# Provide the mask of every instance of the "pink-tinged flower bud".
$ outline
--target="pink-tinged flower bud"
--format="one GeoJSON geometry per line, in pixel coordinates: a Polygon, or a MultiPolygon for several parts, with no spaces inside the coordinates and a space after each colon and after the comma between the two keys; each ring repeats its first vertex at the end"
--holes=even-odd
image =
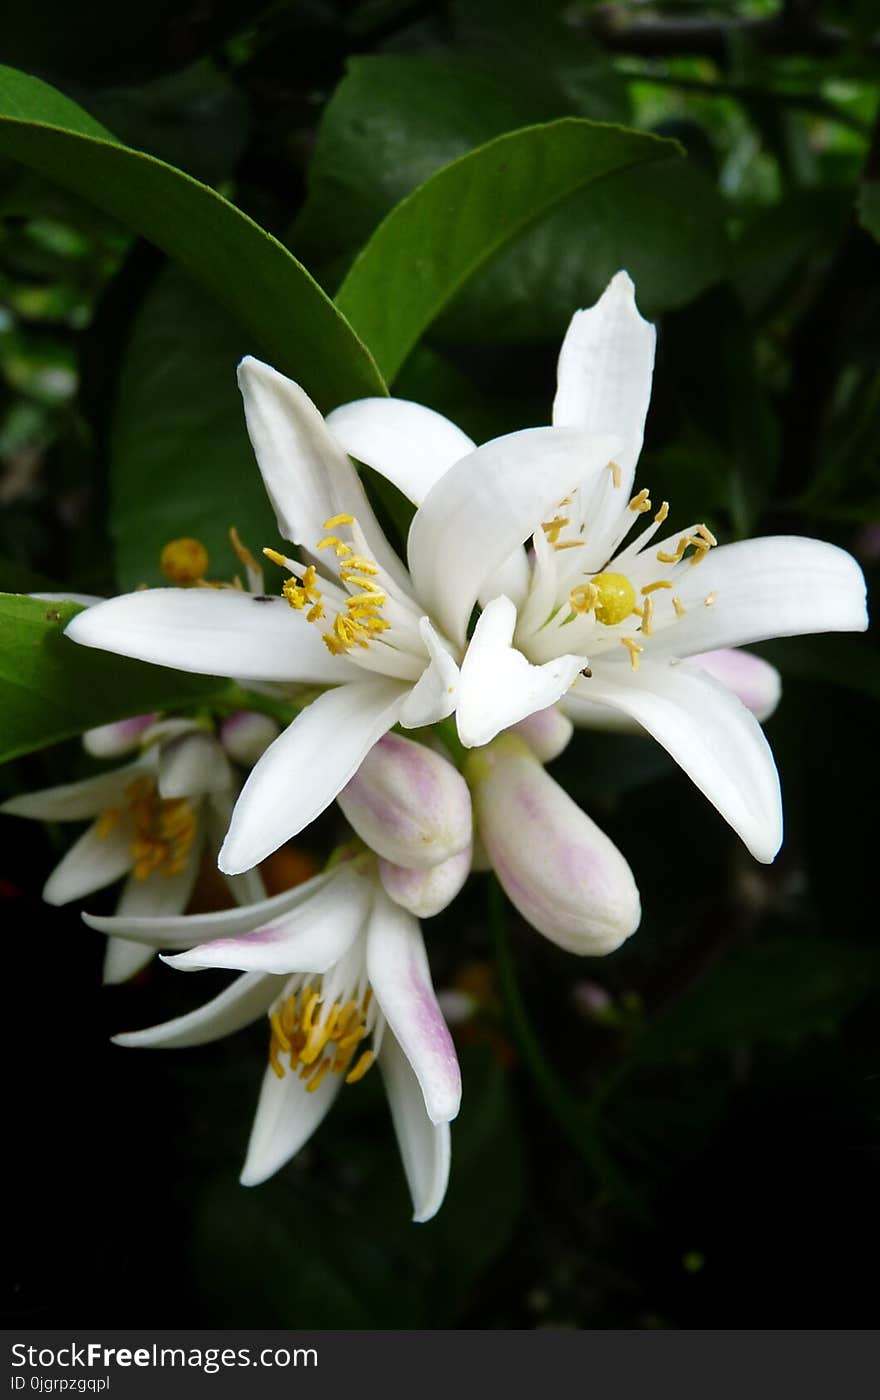
{"type": "Polygon", "coordinates": [[[144,733],[154,724],[158,716],[154,713],[130,717],[126,719],[89,729],[82,734],[82,743],[87,753],[96,758],[106,759],[124,756],[137,748],[144,733]]]}
{"type": "Polygon", "coordinates": [[[630,867],[612,842],[545,771],[523,740],[509,732],[469,756],[466,769],[471,786],[478,829],[499,880],[512,903],[537,930],[566,950],[583,955],[599,955],[611,952],[636,930],[641,916],[639,895],[630,867]]]}
{"type": "Polygon", "coordinates": [[[419,918],[431,917],[446,908],[461,890],[471,869],[471,849],[470,844],[465,850],[428,869],[408,868],[383,859],[379,860],[379,872],[384,887],[390,898],[419,918]]]}
{"type": "Polygon", "coordinates": [[[390,733],[374,745],[354,777],[338,795],[338,803],[353,829],[372,850],[394,864],[422,869],[432,867],[467,849],[472,838],[472,813],[468,786],[456,768],[439,754],[412,740],[390,733]]]}
{"type": "Polygon", "coordinates": [[[226,753],[237,763],[246,768],[253,767],[280,733],[280,727],[274,719],[258,712],[241,710],[234,713],[223,721],[220,731],[220,738],[226,753]]]}
{"type": "Polygon", "coordinates": [[[574,728],[573,722],[554,705],[535,712],[512,727],[512,732],[520,736],[540,761],[545,764],[550,762],[561,754],[567,746],[572,736],[574,728]]]}
{"type": "Polygon", "coordinates": [[[736,648],[725,648],[696,655],[691,658],[691,664],[695,664],[721,682],[741,700],[760,722],[764,722],[775,711],[781,696],[781,678],[776,668],[758,656],[736,648]]]}

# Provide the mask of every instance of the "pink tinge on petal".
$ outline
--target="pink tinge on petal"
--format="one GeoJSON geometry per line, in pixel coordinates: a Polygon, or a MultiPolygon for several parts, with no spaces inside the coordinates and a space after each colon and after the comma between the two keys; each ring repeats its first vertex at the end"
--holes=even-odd
{"type": "Polygon", "coordinates": [[[542,763],[549,763],[563,752],[572,737],[574,727],[572,721],[554,705],[533,713],[512,727],[514,731],[522,738],[542,763]]]}
{"type": "Polygon", "coordinates": [[[92,756],[98,758],[107,758],[121,756],[129,752],[137,746],[142,734],[154,724],[158,718],[158,714],[152,713],[132,717],[86,730],[82,736],[83,748],[92,756]]]}
{"type": "Polygon", "coordinates": [[[762,723],[775,711],[781,696],[781,678],[778,672],[772,665],[761,658],[739,648],[724,648],[718,650],[702,653],[691,658],[691,662],[725,685],[762,723]]]}

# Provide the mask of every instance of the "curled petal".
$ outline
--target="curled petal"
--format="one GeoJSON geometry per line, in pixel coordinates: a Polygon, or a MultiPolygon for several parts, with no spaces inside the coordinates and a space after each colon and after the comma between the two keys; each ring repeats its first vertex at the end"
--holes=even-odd
{"type": "Polygon", "coordinates": [[[538,711],[546,710],[564,695],[587,662],[584,656],[564,655],[540,665],[531,664],[512,644],[517,611],[509,598],[500,597],[493,600],[480,615],[461,668],[456,715],[459,738],[466,747],[479,747],[488,743],[499,733],[538,711]]]}
{"type": "Polygon", "coordinates": [[[440,1208],[447,1189],[450,1165],[450,1128],[447,1122],[435,1123],[428,1117],[421,1089],[409,1062],[392,1034],[387,1033],[383,1039],[378,1059],[385,1086],[403,1164],[412,1199],[415,1222],[422,1223],[432,1218],[440,1208]]]}
{"type": "Polygon", "coordinates": [[[113,1036],[114,1043],[129,1048],[185,1048],[211,1043],[243,1028],[264,1016],[284,986],[285,978],[249,973],[239,977],[212,1000],[186,1014],[155,1026],[113,1036]]]}
{"type": "Polygon", "coordinates": [[[458,1114],[461,1094],[460,1072],[452,1040],[436,1000],[419,923],[408,912],[388,899],[383,889],[378,888],[367,932],[367,971],[376,999],[420,1086],[428,1116],[432,1123],[448,1122],[458,1114]]]}
{"type": "Polygon", "coordinates": [[[475,443],[452,422],[431,409],[407,400],[374,397],[351,402],[332,411],[326,419],[327,427],[349,455],[372,468],[394,484],[417,507],[431,488],[457,460],[474,450],[475,443]]]}
{"type": "Polygon", "coordinates": [[[306,1083],[293,1071],[286,1072],[280,1079],[270,1065],[265,1072],[244,1166],[240,1178],[243,1186],[260,1185],[296,1155],[312,1135],[328,1112],[345,1079],[339,1074],[326,1074],[313,1092],[308,1091],[306,1083]]]}
{"type": "Polygon", "coordinates": [[[154,724],[158,717],[155,713],[136,716],[100,726],[85,731],[82,736],[82,743],[87,753],[96,758],[105,759],[123,757],[137,748],[144,733],[154,724]]]}

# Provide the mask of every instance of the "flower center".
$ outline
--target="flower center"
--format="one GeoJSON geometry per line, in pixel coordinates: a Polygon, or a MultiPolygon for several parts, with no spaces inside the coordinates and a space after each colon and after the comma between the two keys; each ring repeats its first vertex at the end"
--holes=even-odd
{"type": "Polygon", "coordinates": [[[137,779],[125,789],[126,809],[113,808],[105,810],[98,819],[97,833],[100,838],[106,838],[116,826],[126,810],[134,828],[130,850],[135,862],[133,872],[136,879],[143,880],[154,873],[171,876],[182,872],[189,857],[196,831],[196,815],[186,798],[160,799],[154,780],[146,776],[137,779]]]}
{"type": "MultiPolygon", "coordinates": [[[[338,655],[351,651],[355,646],[366,648],[376,635],[389,627],[390,623],[380,615],[387,598],[377,580],[379,569],[373,561],[364,555],[356,553],[353,545],[334,533],[329,533],[316,544],[316,550],[321,551],[332,548],[340,561],[340,577],[348,592],[343,608],[338,608],[330,628],[321,635],[331,654],[338,655]]],[[[319,584],[319,576],[314,566],[310,565],[285,581],[282,591],[290,606],[298,611],[305,610],[308,622],[317,622],[325,617],[325,605],[330,603],[325,584],[323,591],[319,584]]],[[[347,514],[339,514],[325,521],[323,527],[328,533],[342,527],[356,527],[356,518],[347,514]]],[[[267,548],[262,552],[274,562],[284,567],[290,567],[292,562],[276,551],[267,548]]]]}
{"type": "Polygon", "coordinates": [[[334,1000],[326,1007],[322,999],[323,984],[320,978],[316,987],[309,980],[288,996],[270,1012],[269,1062],[278,1078],[283,1078],[287,1070],[280,1056],[287,1055],[290,1071],[298,1071],[309,1092],[314,1092],[328,1073],[345,1074],[345,1083],[355,1083],[367,1073],[375,1058],[374,1050],[361,1048],[361,1043],[372,1031],[367,1019],[373,994],[368,987],[361,999],[334,1000]]]}

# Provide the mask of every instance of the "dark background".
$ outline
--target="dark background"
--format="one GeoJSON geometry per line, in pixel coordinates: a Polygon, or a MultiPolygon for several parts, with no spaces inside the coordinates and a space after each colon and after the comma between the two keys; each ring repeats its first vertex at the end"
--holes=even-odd
{"type": "MultiPolygon", "coordinates": [[[[643,893],[641,930],[611,959],[577,961],[548,945],[508,911],[493,921],[485,876],[427,930],[436,985],[469,990],[477,1011],[456,1033],[466,1078],[448,1202],[433,1224],[414,1227],[377,1076],[345,1095],[308,1149],[270,1184],[248,1192],[236,1184],[266,1051],[262,1028],[200,1051],[147,1053],[112,1048],[108,1035],[172,1016],[219,983],[178,977],[157,964],[126,988],[100,989],[101,941],[70,911],[42,906],[38,892],[69,833],[2,818],[2,874],[9,1257],[8,1322],[29,1326],[871,1327],[875,1325],[880,1092],[880,964],[876,916],[879,662],[869,637],[805,638],[759,647],[784,673],[783,703],[766,730],[782,771],[787,840],[773,867],[756,865],[714,811],[648,740],[579,734],[553,772],[628,855],[643,893]]],[[[660,331],[656,384],[639,479],[670,499],[678,519],[705,518],[720,537],[786,531],[830,538],[856,553],[872,580],[880,557],[876,40],[870,4],[573,5],[349,3],[63,5],[35,0],[4,18],[0,60],[47,79],[125,139],[215,184],[286,242],[332,293],[353,253],[390,206],[437,166],[504,130],[569,112],[679,136],[689,157],[620,181],[589,205],[571,199],[494,262],[447,311],[405,368],[395,391],[436,405],[478,437],[547,420],[557,347],[569,315],[624,264],[660,331]]],[[[236,507],[258,528],[264,509],[230,381],[242,336],[157,252],[73,196],[8,161],[0,165],[0,586],[22,592],[46,580],[97,593],[129,585],[150,568],[133,546],[141,497],[173,483],[182,460],[212,460],[243,494],[236,507]],[[148,374],[168,356],[181,372],[176,386],[148,374]]],[[[75,742],[0,769],[2,794],[65,780],[85,767],[75,742]]],[[[199,533],[198,504],[169,499],[169,534],[199,533]]],[[[333,816],[307,836],[317,852],[335,837],[333,816]]]]}

